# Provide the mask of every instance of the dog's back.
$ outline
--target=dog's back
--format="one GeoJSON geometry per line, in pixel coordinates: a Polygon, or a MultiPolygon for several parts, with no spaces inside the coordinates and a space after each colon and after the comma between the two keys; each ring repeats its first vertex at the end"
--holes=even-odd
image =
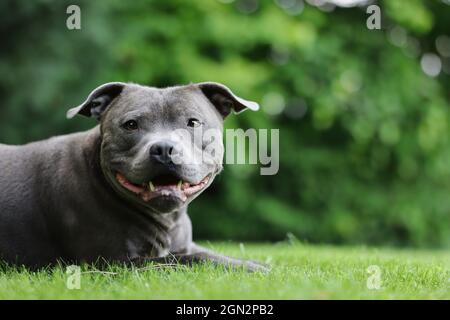
{"type": "Polygon", "coordinates": [[[39,246],[40,242],[50,243],[49,239],[44,240],[46,234],[45,229],[45,224],[43,218],[36,209],[39,205],[37,192],[42,188],[36,189],[36,170],[38,166],[34,158],[35,154],[43,151],[38,147],[43,143],[36,143],[31,145],[17,146],[0,145],[0,248],[0,255],[2,259],[9,263],[27,264],[32,263],[38,260],[41,254],[45,255],[50,246],[39,246]],[[36,237],[42,240],[37,242],[36,237]]]}
{"type": "Polygon", "coordinates": [[[47,193],[55,188],[49,185],[59,181],[58,177],[61,165],[71,147],[76,148],[74,144],[80,138],[78,134],[53,138],[20,146],[13,146],[0,144],[0,258],[9,263],[31,265],[39,265],[41,261],[49,261],[54,257],[59,255],[58,250],[48,229],[47,218],[51,208],[47,207],[49,197],[53,197],[47,193]]]}

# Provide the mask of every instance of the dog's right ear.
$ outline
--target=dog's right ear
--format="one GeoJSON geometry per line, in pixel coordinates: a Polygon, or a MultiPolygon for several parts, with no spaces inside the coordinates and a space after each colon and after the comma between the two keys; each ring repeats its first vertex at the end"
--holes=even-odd
{"type": "Polygon", "coordinates": [[[112,82],[101,85],[91,92],[87,99],[80,105],[76,107],[69,110],[66,115],[68,119],[72,118],[78,114],[89,117],[94,117],[99,121],[103,113],[115,98],[120,95],[126,84],[121,82],[112,82]]]}
{"type": "Polygon", "coordinates": [[[258,103],[251,101],[246,100],[235,95],[229,88],[224,85],[220,83],[214,82],[205,82],[199,83],[197,85],[203,93],[216,108],[223,118],[227,117],[232,111],[237,114],[247,109],[255,111],[259,109],[258,103]]]}

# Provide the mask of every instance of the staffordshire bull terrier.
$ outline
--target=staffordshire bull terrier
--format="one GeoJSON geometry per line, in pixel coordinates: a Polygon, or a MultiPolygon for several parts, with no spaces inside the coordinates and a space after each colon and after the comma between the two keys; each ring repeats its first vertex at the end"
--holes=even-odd
{"type": "Polygon", "coordinates": [[[54,137],[47,140],[19,146],[0,145],[0,259],[10,264],[38,268],[59,262],[70,263],[95,263],[99,261],[132,263],[163,262],[190,264],[194,262],[208,261],[232,267],[241,267],[250,271],[267,270],[262,264],[222,256],[193,243],[191,222],[187,212],[187,205],[209,186],[221,170],[224,150],[222,141],[223,119],[232,112],[238,113],[246,109],[258,110],[258,104],[238,97],[222,84],[209,82],[164,88],[157,88],[128,83],[114,82],[102,85],[95,89],[81,105],[68,111],[68,119],[78,115],[96,118],[98,126],[85,132],[54,137]],[[197,139],[193,138],[198,130],[204,132],[210,129],[216,130],[220,136],[197,139]],[[180,131],[191,133],[188,138],[175,134],[180,131]],[[201,154],[202,161],[191,161],[196,154],[201,154]]]}

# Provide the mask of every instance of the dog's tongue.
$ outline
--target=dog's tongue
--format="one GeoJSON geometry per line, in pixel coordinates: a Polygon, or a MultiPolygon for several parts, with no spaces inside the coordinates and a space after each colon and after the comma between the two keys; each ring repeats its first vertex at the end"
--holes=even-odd
{"type": "Polygon", "coordinates": [[[146,190],[144,189],[146,188],[135,185],[126,179],[122,174],[118,173],[117,172],[116,177],[117,181],[123,186],[127,189],[135,193],[141,194],[140,193],[142,192],[146,190]]]}
{"type": "Polygon", "coordinates": [[[155,186],[154,190],[152,191],[147,189],[143,189],[145,190],[139,194],[143,200],[147,202],[156,197],[165,196],[170,197],[168,196],[180,198],[182,201],[186,201],[187,197],[183,191],[179,189],[176,185],[165,185],[163,186],[155,186]]]}
{"type": "Polygon", "coordinates": [[[173,183],[173,181],[164,180],[155,185],[150,182],[148,186],[146,185],[138,185],[134,184],[127,179],[123,174],[117,173],[116,176],[117,181],[125,188],[130,191],[141,197],[142,200],[147,202],[154,198],[162,196],[171,197],[176,197],[183,201],[183,202],[187,200],[187,197],[192,195],[204,188],[207,184],[209,180],[209,176],[207,176],[201,181],[197,184],[191,184],[187,182],[182,183],[182,180],[177,183],[173,183]]]}
{"type": "Polygon", "coordinates": [[[156,197],[163,196],[168,196],[177,197],[181,199],[182,201],[186,201],[187,197],[185,193],[181,190],[180,190],[176,184],[158,185],[153,186],[153,190],[148,189],[148,188],[131,183],[123,174],[117,173],[116,176],[117,181],[124,187],[130,191],[139,195],[143,200],[147,202],[156,197]]]}

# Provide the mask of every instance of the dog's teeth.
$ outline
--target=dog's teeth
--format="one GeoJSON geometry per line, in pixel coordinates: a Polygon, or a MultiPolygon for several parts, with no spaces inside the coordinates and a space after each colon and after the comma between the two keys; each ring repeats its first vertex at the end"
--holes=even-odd
{"type": "Polygon", "coordinates": [[[177,188],[181,190],[182,182],[183,184],[182,180],[180,180],[177,185],[177,188]]]}
{"type": "Polygon", "coordinates": [[[150,181],[148,184],[150,191],[153,191],[151,192],[155,191],[155,188],[152,182],[150,181]]]}

